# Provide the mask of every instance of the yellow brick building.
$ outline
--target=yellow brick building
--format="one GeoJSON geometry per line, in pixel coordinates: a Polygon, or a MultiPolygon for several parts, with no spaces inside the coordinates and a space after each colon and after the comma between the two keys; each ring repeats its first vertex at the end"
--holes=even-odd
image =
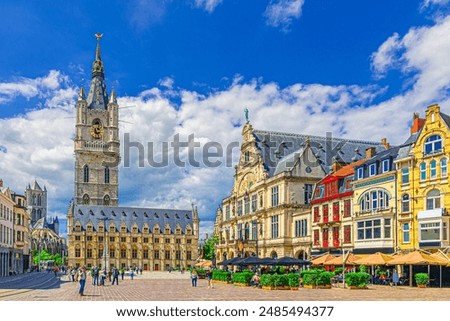
{"type": "Polygon", "coordinates": [[[449,243],[448,227],[449,223],[449,217],[446,209],[450,207],[450,201],[448,175],[448,161],[450,154],[450,116],[441,112],[439,105],[432,105],[427,108],[424,119],[420,118],[418,114],[414,114],[413,123],[411,129],[411,136],[408,140],[406,145],[400,148],[396,161],[397,168],[398,210],[398,248],[407,251],[418,249],[435,250],[448,247],[449,243]]]}

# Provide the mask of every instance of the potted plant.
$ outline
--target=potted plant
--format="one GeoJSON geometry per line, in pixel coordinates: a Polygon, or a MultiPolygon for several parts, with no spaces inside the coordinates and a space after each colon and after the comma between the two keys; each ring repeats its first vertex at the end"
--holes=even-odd
{"type": "Polygon", "coordinates": [[[364,272],[349,272],[345,274],[345,280],[350,289],[367,289],[367,286],[370,280],[370,276],[368,273],[364,272]]]}
{"type": "Polygon", "coordinates": [[[331,287],[331,279],[334,275],[334,272],[320,271],[317,276],[316,281],[317,288],[326,289],[330,289],[331,287]]]}
{"type": "Polygon", "coordinates": [[[300,281],[300,275],[296,273],[289,273],[288,276],[288,280],[289,286],[291,290],[297,290],[299,289],[300,281]]]}
{"type": "Polygon", "coordinates": [[[214,282],[219,283],[226,284],[230,282],[231,280],[231,272],[227,271],[219,270],[213,270],[212,274],[212,278],[214,282]]]}
{"type": "Polygon", "coordinates": [[[414,276],[417,286],[417,287],[424,288],[425,288],[429,280],[428,274],[426,273],[416,273],[414,276]]]}
{"type": "Polygon", "coordinates": [[[234,273],[232,275],[232,281],[234,285],[243,286],[248,286],[250,285],[250,281],[253,275],[253,273],[249,271],[242,271],[244,272],[240,272],[234,273]]]}
{"type": "Polygon", "coordinates": [[[276,289],[281,290],[289,289],[289,279],[287,275],[285,274],[276,274],[272,277],[274,277],[274,285],[276,289]]]}
{"type": "Polygon", "coordinates": [[[274,289],[274,275],[268,274],[262,274],[260,280],[261,288],[263,289],[267,289],[271,290],[274,289]]]}

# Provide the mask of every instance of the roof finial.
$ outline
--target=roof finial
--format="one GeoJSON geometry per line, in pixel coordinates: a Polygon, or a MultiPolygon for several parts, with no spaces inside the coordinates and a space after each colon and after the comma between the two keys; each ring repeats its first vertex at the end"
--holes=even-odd
{"type": "Polygon", "coordinates": [[[93,62],[93,66],[92,75],[93,77],[98,75],[103,76],[104,70],[103,65],[100,54],[100,40],[104,34],[96,33],[95,36],[97,40],[96,54],[94,64],[93,62]]]}
{"type": "Polygon", "coordinates": [[[246,120],[246,123],[249,123],[249,109],[248,111],[247,107],[245,107],[244,112],[246,120]]]}

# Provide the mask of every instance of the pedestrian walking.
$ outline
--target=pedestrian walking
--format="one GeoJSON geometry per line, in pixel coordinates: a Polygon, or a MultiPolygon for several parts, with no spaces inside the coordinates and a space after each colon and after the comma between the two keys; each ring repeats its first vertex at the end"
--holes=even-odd
{"type": "Polygon", "coordinates": [[[96,266],[94,266],[92,270],[93,281],[93,285],[96,286],[100,285],[99,284],[99,273],[100,275],[99,268],[96,266]]]}
{"type": "Polygon", "coordinates": [[[78,277],[80,287],[79,288],[79,292],[80,296],[84,296],[84,292],[86,281],[86,277],[87,277],[86,273],[86,269],[84,266],[79,270],[78,277]]]}
{"type": "Polygon", "coordinates": [[[117,286],[118,285],[118,281],[119,273],[118,269],[114,267],[112,271],[112,284],[113,286],[115,282],[117,286]]]}
{"type": "Polygon", "coordinates": [[[134,276],[134,271],[132,268],[130,271],[130,277],[132,281],[134,276]]]}
{"type": "Polygon", "coordinates": [[[54,274],[56,278],[57,276],[57,274],[59,270],[58,266],[55,266],[54,269],[54,274]]]}
{"type": "Polygon", "coordinates": [[[121,279],[124,280],[125,269],[123,268],[120,269],[121,279]]]}
{"type": "Polygon", "coordinates": [[[70,275],[73,283],[74,281],[75,283],[75,278],[76,272],[75,268],[72,268],[70,271],[70,275]]]}
{"type": "Polygon", "coordinates": [[[214,288],[212,280],[212,273],[211,269],[208,269],[206,272],[206,277],[208,284],[208,288],[214,288]]]}
{"type": "Polygon", "coordinates": [[[197,283],[198,275],[197,271],[194,267],[191,272],[191,276],[192,286],[195,287],[197,286],[197,283]]]}

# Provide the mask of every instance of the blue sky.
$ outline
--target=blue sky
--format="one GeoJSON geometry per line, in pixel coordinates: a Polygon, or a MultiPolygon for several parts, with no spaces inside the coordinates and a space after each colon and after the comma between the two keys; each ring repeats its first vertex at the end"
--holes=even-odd
{"type": "MultiPolygon", "coordinates": [[[[0,176],[13,190],[20,192],[35,178],[49,189],[49,213],[63,217],[73,193],[73,115],[75,98],[80,86],[88,88],[96,44],[94,33],[104,33],[101,43],[108,92],[114,87],[122,109],[121,133],[144,145],[151,140],[158,147],[164,142],[171,142],[176,134],[186,139],[191,133],[203,145],[207,142],[218,142],[224,146],[240,141],[240,125],[244,120],[244,107],[250,109],[250,119],[255,128],[261,129],[320,135],[331,132],[336,136],[375,140],[385,137],[395,145],[407,139],[409,124],[414,110],[423,114],[428,104],[439,103],[444,112],[450,113],[449,95],[450,81],[450,32],[449,0],[349,1],[323,0],[262,0],[254,1],[220,0],[40,1],[6,1],[1,1],[0,49],[0,176]]],[[[208,167],[198,166],[154,168],[148,165],[139,168],[135,154],[131,153],[131,166],[120,168],[120,202],[124,205],[189,208],[192,201],[199,207],[203,232],[210,232],[217,206],[231,191],[233,166],[208,167]]]]}

